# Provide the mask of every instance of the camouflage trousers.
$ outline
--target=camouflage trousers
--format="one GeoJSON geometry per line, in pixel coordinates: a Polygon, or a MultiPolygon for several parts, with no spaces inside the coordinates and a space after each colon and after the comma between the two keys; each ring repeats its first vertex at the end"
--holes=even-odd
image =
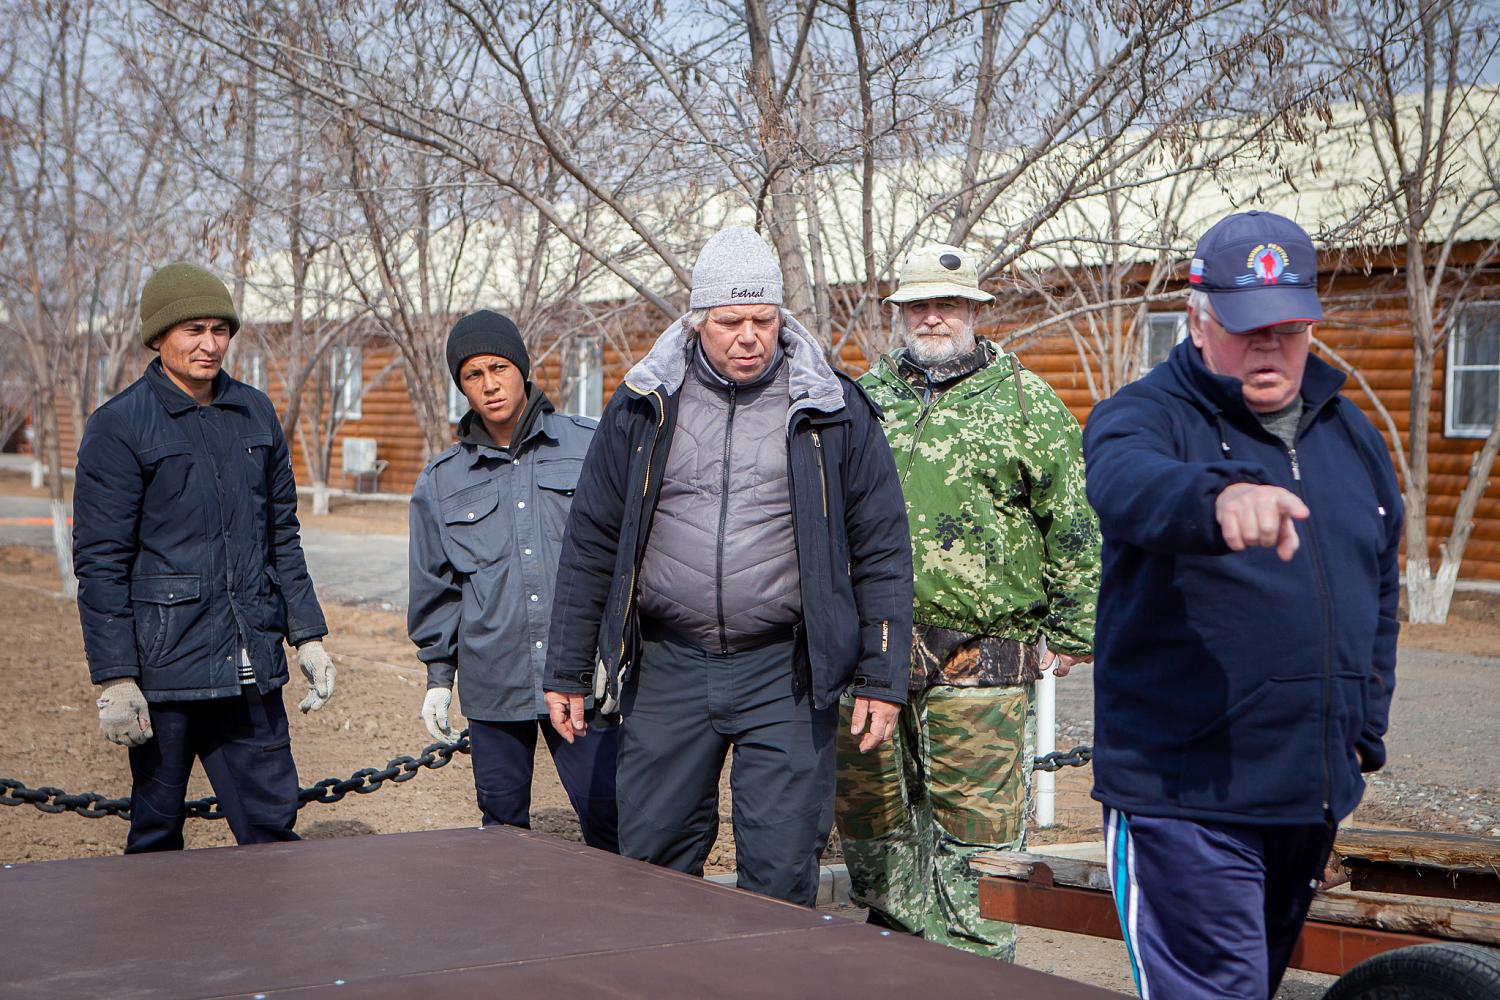
{"type": "Polygon", "coordinates": [[[902,712],[895,735],[874,753],[862,754],[848,732],[852,699],[845,698],[841,711],[836,822],[850,878],[852,901],[878,913],[891,926],[938,942],[1002,960],[1014,960],[1015,926],[979,917],[978,878],[967,859],[983,850],[1024,848],[1026,805],[1035,747],[1033,684],[988,688],[935,686],[915,694],[902,712]]]}

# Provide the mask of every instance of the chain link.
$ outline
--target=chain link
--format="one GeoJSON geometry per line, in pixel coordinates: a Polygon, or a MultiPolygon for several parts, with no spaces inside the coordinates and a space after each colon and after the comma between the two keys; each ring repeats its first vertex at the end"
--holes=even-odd
{"type": "MultiPolygon", "coordinates": [[[[298,809],[310,803],[329,804],[338,802],[351,792],[363,795],[378,791],[386,782],[401,783],[412,779],[423,769],[438,769],[447,765],[455,754],[470,752],[469,733],[465,728],[453,744],[439,742],[428,745],[419,756],[402,755],[390,760],[385,768],[361,768],[345,779],[329,777],[298,791],[298,809]]],[[[16,806],[29,804],[46,813],[74,812],[89,819],[110,816],[130,819],[130,802],[129,798],[108,798],[95,792],[69,794],[56,787],[46,786],[34,789],[15,779],[0,778],[0,805],[16,806]]],[[[1080,745],[1066,751],[1055,751],[1035,758],[1034,770],[1053,772],[1065,767],[1089,765],[1092,757],[1092,746],[1080,745]]],[[[186,817],[214,820],[225,817],[215,796],[185,802],[186,817]]]]}
{"type": "Polygon", "coordinates": [[[1034,763],[1034,771],[1054,772],[1064,767],[1079,767],[1088,765],[1092,758],[1092,745],[1080,745],[1066,751],[1056,751],[1036,757],[1034,763]]]}

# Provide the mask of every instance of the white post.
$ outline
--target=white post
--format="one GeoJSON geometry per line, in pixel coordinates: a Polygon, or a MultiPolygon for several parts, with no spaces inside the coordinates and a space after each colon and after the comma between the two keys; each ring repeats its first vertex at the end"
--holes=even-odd
{"type": "MultiPolygon", "coordinates": [[[[1038,756],[1053,752],[1056,748],[1055,716],[1056,678],[1050,670],[1036,684],[1037,713],[1036,734],[1036,752],[1038,756]]],[[[1055,792],[1055,772],[1039,771],[1035,773],[1036,805],[1036,819],[1038,827],[1049,828],[1054,824],[1055,792]]]]}

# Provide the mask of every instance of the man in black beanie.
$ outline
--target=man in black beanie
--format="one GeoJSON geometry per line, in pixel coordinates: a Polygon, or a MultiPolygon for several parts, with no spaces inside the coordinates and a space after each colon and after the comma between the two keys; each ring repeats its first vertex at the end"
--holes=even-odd
{"type": "Polygon", "coordinates": [[[299,664],[311,687],[300,710],[319,710],[333,694],[335,669],[321,642],[327,630],[300,545],[295,483],[279,419],[267,395],[224,374],[221,361],[240,320],[221,280],[191,263],[174,263],[158,269],[144,285],[140,308],[142,342],[158,354],[141,378],[97,409],[84,431],[76,468],[74,561],[79,583],[78,602],[91,681],[99,685],[100,726],[105,739],[128,747],[133,781],[127,854],[183,847],[184,795],[195,758],[201,760],[238,844],[295,839],[298,785],[281,688],[289,681],[283,642],[297,646],[299,664]]]}
{"type": "Polygon", "coordinates": [[[460,319],[450,332],[446,352],[450,373],[471,407],[458,424],[458,442],[433,460],[419,477],[410,506],[410,570],[409,633],[429,674],[421,717],[434,739],[454,741],[449,715],[455,678],[461,679],[464,714],[468,717],[477,797],[484,823],[528,827],[532,771],[537,734],[540,727],[589,846],[617,852],[615,793],[616,728],[596,724],[586,739],[567,743],[547,724],[541,685],[559,552],[572,498],[596,421],[557,414],[544,393],[530,386],[530,357],[516,325],[508,317],[484,309],[460,319]]]}

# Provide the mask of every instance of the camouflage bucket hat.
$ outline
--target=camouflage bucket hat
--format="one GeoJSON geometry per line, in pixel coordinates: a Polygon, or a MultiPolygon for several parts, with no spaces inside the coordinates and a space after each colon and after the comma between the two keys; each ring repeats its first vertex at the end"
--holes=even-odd
{"type": "Polygon", "coordinates": [[[977,263],[974,257],[958,247],[945,244],[931,244],[913,249],[899,269],[897,290],[884,299],[889,303],[902,303],[932,299],[955,297],[982,303],[992,302],[995,297],[979,288],[977,263]]]}

